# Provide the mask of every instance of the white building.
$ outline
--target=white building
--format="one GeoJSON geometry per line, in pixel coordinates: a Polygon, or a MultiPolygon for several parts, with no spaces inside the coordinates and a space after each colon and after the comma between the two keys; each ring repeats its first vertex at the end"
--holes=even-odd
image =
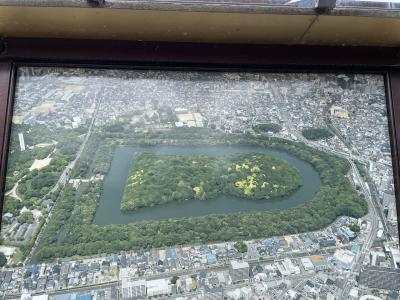
{"type": "Polygon", "coordinates": [[[357,288],[353,287],[350,291],[349,295],[349,299],[352,300],[358,300],[359,298],[359,290],[357,288]]]}
{"type": "Polygon", "coordinates": [[[80,126],[81,122],[81,118],[79,117],[73,117],[72,126],[72,128],[78,128],[80,126]]]}
{"type": "Polygon", "coordinates": [[[311,261],[310,258],[306,257],[302,258],[301,257],[301,262],[305,270],[306,271],[310,271],[314,269],[314,266],[311,261]]]}
{"type": "Polygon", "coordinates": [[[31,300],[31,294],[27,293],[22,293],[20,299],[21,300],[31,300]]]}
{"type": "Polygon", "coordinates": [[[337,250],[336,250],[334,255],[333,257],[336,262],[337,266],[340,268],[347,270],[351,269],[353,263],[355,258],[355,254],[349,250],[339,249],[337,250]]]}
{"type": "Polygon", "coordinates": [[[288,276],[292,273],[288,270],[287,270],[283,264],[279,262],[277,262],[274,264],[276,267],[278,272],[276,273],[282,277],[288,276]]]}
{"type": "Polygon", "coordinates": [[[231,266],[230,264],[229,272],[232,282],[236,282],[243,281],[249,279],[249,274],[250,268],[248,263],[246,262],[240,262],[234,260],[230,262],[231,266]]]}
{"type": "Polygon", "coordinates": [[[186,291],[191,291],[193,283],[193,282],[192,278],[189,277],[185,279],[185,287],[186,291]]]}
{"type": "Polygon", "coordinates": [[[240,289],[234,289],[236,290],[227,291],[226,293],[231,299],[235,300],[239,300],[241,296],[241,294],[240,289]]]}
{"type": "Polygon", "coordinates": [[[226,294],[231,298],[229,299],[240,300],[250,300],[253,294],[253,293],[250,287],[245,287],[241,288],[238,288],[234,290],[226,291],[226,294]]]}
{"type": "Polygon", "coordinates": [[[26,149],[24,139],[23,133],[18,133],[19,142],[20,146],[20,150],[21,152],[25,150],[26,149]]]}
{"type": "Polygon", "coordinates": [[[167,279],[161,278],[163,279],[159,279],[147,281],[147,297],[161,296],[170,294],[171,290],[170,285],[169,287],[169,282],[167,279]]]}
{"type": "Polygon", "coordinates": [[[250,299],[253,293],[252,292],[252,291],[250,287],[245,287],[241,288],[241,299],[247,300],[251,300],[250,299]]]}
{"type": "Polygon", "coordinates": [[[138,299],[146,297],[146,280],[132,280],[129,278],[123,278],[121,282],[121,289],[122,299],[127,299],[125,300],[134,299],[138,299]]]}
{"type": "Polygon", "coordinates": [[[49,296],[46,294],[41,294],[43,295],[38,295],[32,296],[32,300],[48,300],[49,296]]]}
{"type": "Polygon", "coordinates": [[[294,265],[292,261],[288,258],[285,258],[283,262],[283,264],[286,270],[287,270],[292,274],[299,274],[300,272],[300,271],[299,267],[294,265]]]}
{"type": "Polygon", "coordinates": [[[31,294],[27,293],[23,293],[21,296],[20,300],[48,300],[49,296],[46,294],[37,295],[31,296],[31,294]]]}
{"type": "Polygon", "coordinates": [[[335,300],[335,297],[332,293],[328,292],[326,296],[326,300],[335,300]]]}

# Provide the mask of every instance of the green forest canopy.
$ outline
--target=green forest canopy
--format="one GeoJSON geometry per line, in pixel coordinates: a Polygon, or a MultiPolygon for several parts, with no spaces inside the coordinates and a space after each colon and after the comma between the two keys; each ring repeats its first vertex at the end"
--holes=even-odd
{"type": "Polygon", "coordinates": [[[257,132],[269,132],[276,133],[282,130],[282,129],[281,125],[274,123],[266,123],[264,124],[258,124],[253,126],[253,130],[257,132]]]}
{"type": "Polygon", "coordinates": [[[220,157],[211,157],[203,155],[158,155],[150,153],[134,153],[132,166],[126,185],[120,208],[125,211],[133,210],[143,207],[147,207],[175,201],[182,201],[188,199],[197,199],[201,200],[212,199],[222,195],[228,195],[257,200],[263,200],[287,195],[301,186],[301,177],[297,169],[287,162],[262,153],[254,153],[220,157]]]}
{"type": "Polygon", "coordinates": [[[306,128],[302,129],[302,134],[306,139],[311,140],[317,140],[329,138],[334,136],[333,135],[332,132],[327,128],[306,128]]]}
{"type": "MultiPolygon", "coordinates": [[[[135,251],[177,245],[222,242],[220,241],[246,240],[318,230],[327,226],[343,215],[359,218],[368,212],[367,202],[354,189],[346,176],[349,166],[346,160],[315,150],[303,144],[274,138],[268,139],[259,139],[249,136],[234,136],[215,134],[204,131],[196,132],[189,129],[183,139],[182,133],[166,132],[129,135],[118,134],[119,144],[126,145],[151,145],[159,143],[204,145],[233,144],[260,145],[270,149],[288,152],[310,163],[319,173],[322,183],[320,191],[309,201],[301,206],[284,210],[247,212],[231,214],[219,214],[196,217],[188,217],[156,221],[143,221],[131,224],[98,226],[92,223],[96,210],[97,203],[101,193],[101,183],[92,182],[83,193],[78,202],[73,202],[76,192],[71,186],[67,187],[56,208],[35,255],[35,261],[53,260],[59,257],[83,256],[124,251],[135,251]]],[[[108,159],[112,154],[112,144],[117,138],[107,133],[106,138],[113,141],[104,143],[100,151],[106,151],[100,156],[108,159]]],[[[99,165],[106,170],[104,160],[98,160],[95,167],[99,165]]]]}

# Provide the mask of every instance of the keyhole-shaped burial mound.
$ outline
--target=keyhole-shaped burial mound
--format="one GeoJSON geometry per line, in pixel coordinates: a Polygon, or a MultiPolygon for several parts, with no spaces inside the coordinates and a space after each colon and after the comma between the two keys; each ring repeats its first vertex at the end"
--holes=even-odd
{"type": "Polygon", "coordinates": [[[302,184],[302,179],[299,171],[287,161],[281,160],[267,154],[256,152],[215,157],[204,155],[162,155],[153,153],[135,152],[132,157],[132,163],[125,187],[121,203],[121,210],[125,212],[134,211],[140,208],[151,207],[164,204],[194,199],[205,201],[222,196],[233,196],[254,201],[266,201],[289,195],[299,188],[302,184]]]}

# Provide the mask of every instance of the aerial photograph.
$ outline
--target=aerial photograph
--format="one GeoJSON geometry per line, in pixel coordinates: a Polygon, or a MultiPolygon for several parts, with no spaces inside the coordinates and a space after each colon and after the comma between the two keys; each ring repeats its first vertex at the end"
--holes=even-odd
{"type": "Polygon", "coordinates": [[[352,300],[398,300],[400,292],[400,250],[387,101],[383,76],[376,74],[235,72],[214,70],[100,69],[41,67],[20,67],[17,72],[2,210],[0,254],[0,298],[28,300],[132,300],[136,299],[217,300],[287,300],[291,299],[352,300]]]}

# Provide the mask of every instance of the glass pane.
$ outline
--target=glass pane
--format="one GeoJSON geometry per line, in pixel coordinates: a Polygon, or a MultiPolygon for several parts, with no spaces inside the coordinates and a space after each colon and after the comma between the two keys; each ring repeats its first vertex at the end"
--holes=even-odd
{"type": "Polygon", "coordinates": [[[117,70],[25,67],[18,69],[1,231],[0,262],[4,267],[0,274],[0,291],[4,297],[27,299],[43,294],[55,299],[139,299],[157,297],[168,299],[292,299],[303,297],[326,299],[352,299],[373,294],[380,299],[398,297],[400,259],[388,119],[383,76],[363,74],[297,74],[203,71],[117,70]]]}
{"type": "Polygon", "coordinates": [[[347,7],[366,8],[387,9],[400,9],[400,1],[396,0],[391,1],[385,0],[338,0],[336,3],[337,7],[347,7]]]}

